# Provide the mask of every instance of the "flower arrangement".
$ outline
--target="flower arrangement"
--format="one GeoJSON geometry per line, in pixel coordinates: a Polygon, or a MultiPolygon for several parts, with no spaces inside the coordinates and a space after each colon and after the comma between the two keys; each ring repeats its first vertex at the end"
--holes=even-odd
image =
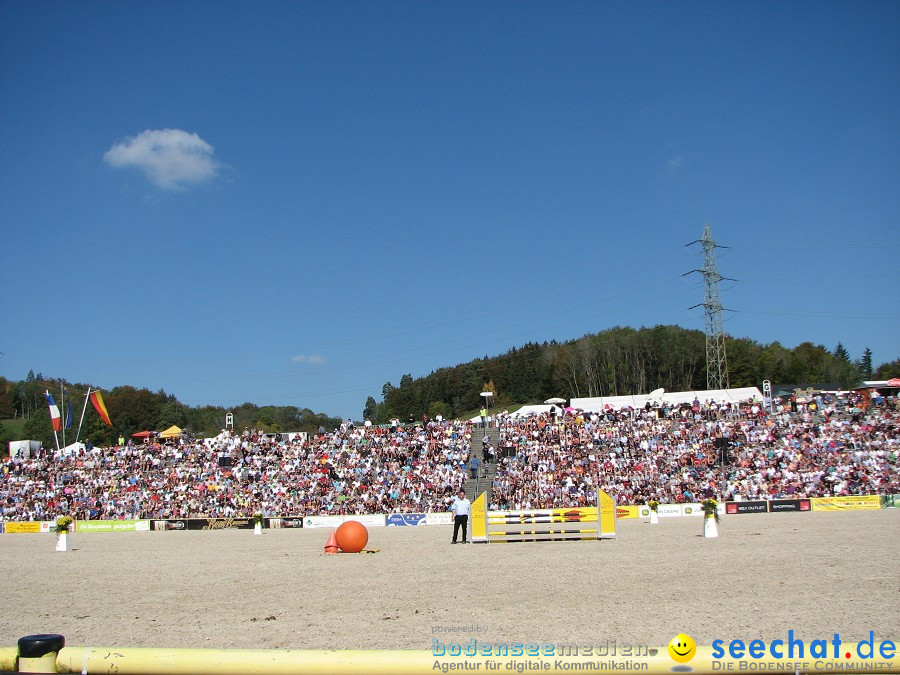
{"type": "Polygon", "coordinates": [[[74,521],[71,516],[61,516],[57,518],[56,523],[54,530],[57,534],[68,532],[70,527],[74,521]]]}
{"type": "Polygon", "coordinates": [[[714,498],[709,497],[703,500],[701,504],[702,509],[706,517],[714,517],[717,523],[719,521],[718,506],[718,501],[714,498]]]}
{"type": "Polygon", "coordinates": [[[651,500],[646,503],[652,512],[657,512],[658,510],[659,505],[659,501],[655,500],[651,500]]]}
{"type": "Polygon", "coordinates": [[[254,525],[258,525],[262,526],[264,523],[264,517],[262,513],[255,513],[252,518],[252,523],[253,521],[254,525]]]}

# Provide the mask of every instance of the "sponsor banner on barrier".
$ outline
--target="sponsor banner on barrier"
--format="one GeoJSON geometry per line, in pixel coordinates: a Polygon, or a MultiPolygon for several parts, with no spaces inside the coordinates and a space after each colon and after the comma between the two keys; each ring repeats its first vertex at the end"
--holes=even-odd
{"type": "Polygon", "coordinates": [[[657,511],[659,518],[670,517],[678,517],[682,516],[682,506],[679,504],[659,504],[657,511]]]}
{"type": "Polygon", "coordinates": [[[638,518],[638,512],[639,508],[636,506],[616,506],[616,519],[629,519],[638,518]]]}
{"type": "Polygon", "coordinates": [[[726,502],[725,507],[725,513],[730,514],[768,513],[768,502],[764,500],[758,500],[756,501],[726,502]]]}
{"type": "Polygon", "coordinates": [[[861,510],[877,510],[881,508],[881,500],[879,495],[855,495],[853,496],[846,496],[815,498],[811,499],[813,511],[861,510]]]}
{"type": "Polygon", "coordinates": [[[348,515],[344,516],[344,522],[353,521],[359,522],[368,527],[385,527],[385,516],[382,514],[360,514],[358,515],[348,515]]]}
{"type": "Polygon", "coordinates": [[[413,514],[409,513],[394,513],[388,515],[386,518],[386,526],[413,526],[426,525],[426,514],[417,513],[413,514]]]}
{"type": "Polygon", "coordinates": [[[155,531],[160,531],[173,530],[178,531],[182,530],[186,531],[188,528],[187,519],[169,519],[167,520],[152,520],[152,529],[155,531]]]}
{"type": "Polygon", "coordinates": [[[288,517],[286,518],[267,518],[267,527],[273,529],[295,529],[303,527],[303,517],[288,517]]]}
{"type": "Polygon", "coordinates": [[[430,513],[426,514],[425,523],[427,525],[450,525],[454,523],[450,512],[437,512],[435,513],[430,513]]]}
{"type": "MultiPolygon", "coordinates": [[[[56,524],[55,521],[40,521],[40,532],[45,533],[50,533],[55,531],[56,524]]],[[[69,527],[71,528],[74,527],[74,524],[69,527]]]]}
{"type": "Polygon", "coordinates": [[[209,518],[195,518],[183,519],[187,525],[187,529],[192,531],[201,530],[236,529],[254,529],[254,524],[251,517],[211,517],[209,518]]]}
{"type": "Polygon", "coordinates": [[[900,508],[900,494],[896,494],[892,495],[881,495],[881,508],[900,508]]]}
{"type": "Polygon", "coordinates": [[[144,532],[149,529],[149,521],[123,520],[100,520],[96,521],[88,520],[80,520],[76,522],[76,532],[133,532],[138,530],[138,523],[143,523],[141,528],[144,532]]]}
{"type": "Polygon", "coordinates": [[[769,512],[799,511],[806,512],[811,511],[811,503],[809,499],[779,499],[769,501],[769,512]]]}
{"type": "Polygon", "coordinates": [[[30,521],[28,522],[7,522],[5,525],[5,533],[41,533],[41,523],[36,521],[30,521]]]}
{"type": "Polygon", "coordinates": [[[5,531],[5,522],[0,522],[0,534],[3,534],[5,531]]]}
{"type": "Polygon", "coordinates": [[[702,517],[704,514],[701,503],[690,503],[688,504],[682,504],[682,516],[702,517]]]}
{"type": "Polygon", "coordinates": [[[308,516],[303,519],[303,528],[334,528],[340,526],[344,521],[344,517],[340,515],[333,515],[329,516],[308,516]]]}

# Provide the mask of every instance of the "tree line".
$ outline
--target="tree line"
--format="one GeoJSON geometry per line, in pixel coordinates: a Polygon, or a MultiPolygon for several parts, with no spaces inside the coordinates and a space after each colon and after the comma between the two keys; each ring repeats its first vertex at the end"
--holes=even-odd
{"type": "MultiPolygon", "coordinates": [[[[362,416],[376,423],[384,423],[392,418],[457,417],[477,411],[483,402],[481,391],[492,390],[497,408],[517,403],[538,403],[553,397],[593,397],[647,393],[661,387],[669,391],[706,390],[705,333],[668,324],[647,328],[616,327],[566,342],[527,343],[498,356],[478,358],[466,363],[439,369],[419,379],[405,373],[396,386],[389,382],[383,386],[380,401],[369,395],[362,416]]],[[[900,376],[900,358],[874,369],[869,348],[855,362],[840,342],[833,350],[807,341],[791,349],[776,342],[764,345],[747,338],[725,337],[730,386],[760,386],[765,378],[774,384],[837,383],[844,388],[856,387],[861,380],[900,376]]]]}
{"type": "MultiPolygon", "coordinates": [[[[259,406],[249,402],[230,408],[218,406],[188,406],[163,390],[153,392],[147,389],[126,385],[101,392],[113,426],[107,426],[88,403],[80,439],[99,445],[115,444],[120,437],[130,438],[132,434],[141,431],[161,431],[174,425],[200,436],[216,436],[225,426],[226,412],[234,414],[234,429],[239,432],[246,428],[255,428],[264,432],[299,431],[315,432],[321,427],[331,430],[340,425],[342,419],[295,406],[259,406]]],[[[66,414],[64,401],[60,400],[60,381],[30,371],[24,380],[11,381],[0,376],[0,420],[7,420],[6,428],[0,422],[0,438],[3,442],[22,439],[39,440],[47,447],[55,447],[48,406],[43,394],[46,389],[53,394],[64,418],[66,414]]],[[[64,383],[71,401],[74,425],[67,432],[66,442],[74,442],[88,383],[64,383]]]]}

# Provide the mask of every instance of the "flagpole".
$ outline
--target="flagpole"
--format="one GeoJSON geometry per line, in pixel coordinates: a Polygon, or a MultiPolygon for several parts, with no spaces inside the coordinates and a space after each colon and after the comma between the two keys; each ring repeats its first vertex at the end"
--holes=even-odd
{"type": "Polygon", "coordinates": [[[66,446],[66,431],[67,411],[65,407],[66,403],[64,387],[63,380],[60,380],[61,396],[60,402],[61,401],[63,408],[61,412],[62,427],[63,441],[63,448],[67,447],[66,446]]]}
{"type": "Polygon", "coordinates": [[[77,443],[80,437],[80,431],[81,431],[90,393],[91,393],[91,387],[89,386],[86,394],[82,413],[76,435],[75,443],[77,443]]]}

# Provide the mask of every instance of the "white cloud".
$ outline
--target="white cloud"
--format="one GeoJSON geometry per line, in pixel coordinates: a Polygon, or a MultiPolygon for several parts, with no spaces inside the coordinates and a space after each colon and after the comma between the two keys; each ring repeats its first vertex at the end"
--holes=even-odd
{"type": "Polygon", "coordinates": [[[104,155],[104,160],[111,166],[117,168],[133,167],[142,170],[150,181],[162,189],[173,190],[181,189],[190,184],[207,182],[215,178],[220,167],[219,163],[213,158],[214,148],[196,134],[177,129],[147,130],[113,145],[104,155]]]}
{"type": "Polygon", "coordinates": [[[326,357],[319,355],[295,355],[291,360],[295,363],[306,363],[314,365],[320,365],[326,363],[326,357]]]}
{"type": "Polygon", "coordinates": [[[679,155],[670,159],[666,162],[666,170],[672,172],[676,171],[681,168],[684,163],[684,157],[679,155]]]}

